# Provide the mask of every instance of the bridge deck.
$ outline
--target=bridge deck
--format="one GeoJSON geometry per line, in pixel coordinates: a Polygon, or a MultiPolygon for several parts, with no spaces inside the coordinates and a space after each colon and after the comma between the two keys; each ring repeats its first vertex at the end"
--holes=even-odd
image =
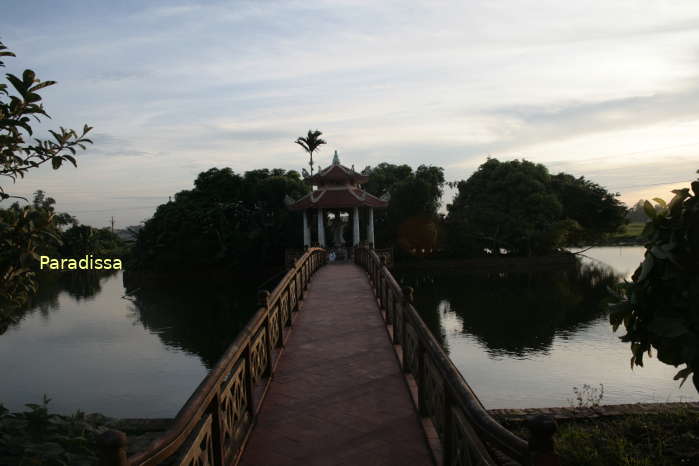
{"type": "Polygon", "coordinates": [[[243,466],[329,465],[377,465],[424,466],[433,464],[421,426],[387,334],[365,272],[354,264],[333,264],[321,268],[313,278],[267,396],[241,462],[243,466]]]}

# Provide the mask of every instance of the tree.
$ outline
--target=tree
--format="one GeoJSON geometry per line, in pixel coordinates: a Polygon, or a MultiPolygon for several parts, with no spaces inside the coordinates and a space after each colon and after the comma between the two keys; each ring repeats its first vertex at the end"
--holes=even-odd
{"type": "MultiPolygon", "coordinates": [[[[12,74],[5,75],[15,92],[10,92],[6,83],[0,83],[0,179],[13,180],[24,177],[28,171],[49,162],[54,169],[60,168],[65,161],[76,165],[76,148],[85,149],[85,144],[92,142],[84,136],[92,129],[85,124],[81,133],[61,127],[58,131],[50,130],[52,139],[29,138],[33,136],[32,120],[39,123],[42,117],[49,117],[43,107],[38,91],[56,83],[52,81],[40,81],[32,70],[26,69],[20,78],[12,74]]],[[[46,209],[39,209],[34,206],[17,207],[2,211],[0,218],[0,309],[23,304],[36,289],[37,285],[32,267],[36,260],[36,245],[56,236],[54,214],[46,209]]],[[[16,56],[0,42],[0,58],[16,56]]],[[[0,201],[12,197],[0,184],[0,201]]],[[[0,67],[5,67],[4,62],[0,61],[0,67]]]]}
{"type": "Polygon", "coordinates": [[[320,145],[326,144],[326,141],[320,138],[323,133],[317,130],[313,131],[309,130],[306,138],[301,137],[297,138],[294,142],[299,145],[310,155],[310,159],[309,163],[310,167],[310,174],[313,175],[313,152],[320,149],[319,148],[320,145]]]}
{"type": "Polygon", "coordinates": [[[560,173],[551,177],[551,187],[562,206],[562,214],[564,218],[574,221],[579,228],[574,228],[568,236],[568,242],[575,244],[590,244],[603,239],[605,235],[618,232],[626,223],[627,208],[618,200],[619,193],[611,193],[601,186],[583,177],[576,178],[566,173],[560,173]]]}
{"type": "Polygon", "coordinates": [[[562,210],[560,202],[550,188],[550,176],[545,166],[524,160],[504,162],[489,158],[470,178],[457,184],[458,192],[452,203],[448,207],[448,218],[450,226],[450,238],[453,248],[482,250],[487,248],[497,255],[502,248],[513,254],[539,254],[551,251],[560,243],[565,224],[560,222],[562,210]]]}
{"type": "Polygon", "coordinates": [[[414,173],[409,165],[397,165],[382,163],[369,171],[369,181],[363,186],[367,191],[378,196],[388,193],[391,199],[387,210],[377,212],[375,220],[378,243],[388,245],[398,245],[402,250],[414,253],[424,250],[431,251],[437,246],[440,222],[438,211],[444,183],[444,176],[442,167],[420,165],[414,173]]]}
{"type": "Polygon", "coordinates": [[[299,218],[289,211],[284,202],[285,196],[300,197],[309,190],[297,172],[278,169],[253,170],[240,175],[229,168],[213,168],[199,174],[194,183],[194,189],[179,192],[174,196],[174,200],[158,207],[153,217],[147,221],[139,232],[133,252],[133,262],[129,263],[130,268],[154,270],[164,272],[185,268],[193,269],[222,268],[234,270],[240,266],[280,264],[283,260],[283,250],[288,244],[300,243],[302,231],[299,218]]]}
{"type": "Polygon", "coordinates": [[[695,388],[699,390],[699,180],[691,183],[691,191],[687,188],[672,191],[675,195],[669,204],[658,198],[654,199],[659,207],[655,207],[648,201],[644,202],[645,211],[649,219],[642,234],[646,242],[646,250],[643,261],[633,274],[631,282],[622,286],[622,294],[619,301],[612,306],[610,321],[615,331],[623,323],[627,333],[621,337],[622,341],[631,343],[631,366],[642,366],[644,353],[650,354],[653,347],[656,351],[657,357],[661,362],[675,366],[686,364],[675,376],[675,380],[682,379],[682,383],[693,374],[692,378],[695,388]]]}

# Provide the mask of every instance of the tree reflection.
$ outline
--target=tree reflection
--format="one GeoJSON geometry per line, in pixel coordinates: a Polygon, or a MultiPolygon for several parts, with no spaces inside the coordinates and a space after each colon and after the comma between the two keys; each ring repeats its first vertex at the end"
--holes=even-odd
{"type": "Polygon", "coordinates": [[[584,264],[578,261],[572,266],[560,269],[522,273],[503,272],[478,274],[465,271],[446,271],[396,272],[403,284],[415,287],[415,305],[427,324],[440,341],[445,344],[442,322],[444,313],[453,313],[461,323],[461,332],[475,337],[492,357],[506,356],[528,359],[533,353],[546,353],[550,348],[556,335],[565,339],[607,313],[608,289],[623,278],[610,268],[597,265],[584,264]]]}
{"type": "Polygon", "coordinates": [[[211,369],[257,309],[254,286],[235,286],[206,282],[188,282],[139,288],[129,294],[133,304],[132,309],[133,317],[152,333],[157,334],[165,345],[183,350],[199,357],[207,368],[211,369]]]}
{"type": "Polygon", "coordinates": [[[77,301],[91,299],[101,292],[104,280],[118,272],[113,270],[105,271],[79,270],[81,271],[66,271],[59,273],[48,273],[39,277],[39,284],[38,291],[27,305],[21,308],[0,313],[0,336],[12,325],[16,325],[29,315],[38,312],[47,317],[50,312],[59,308],[59,296],[61,292],[65,292],[77,301]]]}

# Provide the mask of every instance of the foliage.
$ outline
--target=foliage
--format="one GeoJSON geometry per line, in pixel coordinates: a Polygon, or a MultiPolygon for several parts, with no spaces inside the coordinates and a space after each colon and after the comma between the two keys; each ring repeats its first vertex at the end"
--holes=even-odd
{"type": "Polygon", "coordinates": [[[134,249],[132,267],[144,270],[170,271],[186,268],[224,267],[234,269],[240,266],[261,265],[283,261],[283,249],[289,245],[301,243],[301,230],[298,218],[288,211],[284,202],[286,195],[297,198],[308,192],[308,187],[301,179],[297,172],[278,169],[266,169],[250,171],[241,176],[228,168],[221,169],[213,168],[197,176],[194,189],[176,193],[175,200],[159,206],[154,215],[140,231],[134,249]]]}
{"type": "MultiPolygon", "coordinates": [[[[6,96],[0,100],[0,176],[14,180],[24,177],[29,170],[49,162],[54,169],[60,168],[65,161],[76,166],[76,146],[85,150],[85,144],[92,142],[84,136],[92,129],[85,124],[81,133],[61,127],[59,131],[49,130],[53,139],[42,140],[34,137],[32,144],[27,139],[33,135],[32,119],[39,123],[41,117],[48,117],[41,103],[42,98],[37,91],[56,83],[52,81],[40,81],[32,70],[26,69],[21,78],[9,73],[5,76],[15,91],[14,95],[10,93],[6,84],[0,83],[0,96],[6,96]]],[[[0,42],[0,56],[15,56],[0,42]]],[[[0,200],[11,197],[0,185],[0,200]]],[[[0,61],[0,67],[4,67],[4,63],[0,61]]]]}
{"type": "Polygon", "coordinates": [[[35,207],[31,205],[20,207],[17,202],[6,209],[0,209],[0,317],[4,311],[23,305],[36,290],[35,270],[39,260],[39,249],[56,247],[60,242],[60,236],[55,221],[55,213],[50,210],[35,207]]]}
{"type": "Polygon", "coordinates": [[[127,251],[125,244],[119,237],[108,228],[97,229],[86,225],[74,225],[62,233],[62,245],[60,249],[61,256],[74,258],[92,254],[97,256],[118,257],[125,255],[127,251]]]}
{"type": "Polygon", "coordinates": [[[467,255],[479,255],[486,251],[497,255],[503,250],[515,255],[537,255],[546,254],[567,243],[583,241],[592,241],[619,230],[624,223],[625,209],[612,193],[583,177],[579,178],[563,173],[551,176],[545,166],[524,160],[504,162],[489,158],[469,179],[456,183],[458,193],[448,208],[447,222],[450,250],[467,255]]]}
{"type": "Polygon", "coordinates": [[[309,154],[310,158],[309,164],[311,176],[313,173],[313,152],[319,149],[320,145],[326,144],[326,141],[320,138],[322,132],[317,130],[313,131],[309,130],[306,137],[301,137],[297,138],[294,142],[299,145],[309,154]]]}
{"type": "Polygon", "coordinates": [[[545,166],[525,161],[500,162],[496,159],[488,159],[469,179],[458,183],[458,193],[453,202],[448,207],[449,221],[455,234],[450,235],[453,247],[460,249],[460,243],[475,243],[478,249],[488,248],[496,254],[503,248],[514,254],[542,254],[550,251],[561,242],[565,230],[561,223],[562,206],[559,200],[549,187],[551,182],[550,176],[545,166]],[[467,230],[472,237],[466,238],[462,237],[467,230]]]}
{"type": "Polygon", "coordinates": [[[687,365],[675,375],[675,380],[682,379],[682,384],[692,373],[694,386],[699,392],[699,197],[699,180],[691,183],[692,194],[688,188],[672,191],[675,195],[669,204],[660,199],[654,199],[661,209],[657,209],[646,200],[645,210],[650,219],[644,228],[643,235],[646,241],[646,251],[643,261],[634,273],[631,282],[624,285],[622,299],[614,305],[609,319],[615,330],[623,323],[627,333],[621,337],[622,341],[630,342],[632,351],[631,366],[642,366],[644,353],[651,355],[651,349],[655,348],[659,361],[676,367],[683,364],[687,365]]]}
{"type": "MultiPolygon", "coordinates": [[[[582,417],[558,421],[559,428],[555,436],[555,447],[562,466],[606,466],[615,465],[638,466],[672,466],[680,464],[696,464],[699,457],[699,412],[681,408],[671,409],[669,408],[657,413],[637,414],[609,417],[582,417]]],[[[523,422],[505,418],[502,422],[504,426],[523,438],[530,436],[523,422]]]]}
{"type": "Polygon", "coordinates": [[[442,167],[420,165],[414,173],[410,166],[382,163],[369,170],[369,181],[363,186],[367,191],[378,196],[388,193],[391,195],[388,210],[375,212],[377,244],[384,246],[399,246],[401,250],[416,253],[423,250],[427,251],[436,248],[439,235],[439,226],[440,222],[438,211],[445,181],[442,167]]]}
{"type": "Polygon", "coordinates": [[[72,416],[62,416],[49,413],[47,406],[50,400],[45,395],[42,404],[27,404],[28,410],[20,413],[10,413],[0,404],[0,464],[18,465],[75,466],[92,465],[97,463],[94,445],[97,435],[105,430],[106,418],[98,415],[86,415],[79,411],[72,416]]]}
{"type": "MultiPolygon", "coordinates": [[[[91,142],[85,135],[92,129],[85,124],[81,133],[61,127],[59,131],[49,130],[53,139],[30,138],[34,135],[32,124],[48,116],[43,107],[38,91],[56,83],[52,81],[40,81],[32,70],[26,69],[21,78],[11,74],[5,75],[15,92],[10,92],[7,84],[0,83],[0,179],[14,180],[24,177],[28,171],[49,162],[54,169],[60,168],[65,161],[76,165],[76,148],[84,149],[86,144],[91,142]]],[[[55,225],[66,219],[57,219],[52,212],[42,204],[51,202],[47,199],[39,199],[39,206],[13,207],[3,210],[0,216],[0,310],[23,303],[37,289],[34,275],[29,265],[36,260],[37,245],[52,240],[56,234],[55,225]]],[[[0,57],[15,56],[0,42],[0,57]]],[[[13,197],[0,184],[0,200],[13,197]]],[[[0,60],[0,68],[5,66],[0,60]]]]}
{"type": "Polygon", "coordinates": [[[568,243],[575,244],[589,244],[599,241],[608,234],[619,232],[626,223],[626,207],[617,199],[618,193],[612,194],[599,185],[583,177],[577,178],[568,174],[560,173],[551,177],[551,187],[561,204],[563,217],[574,221],[579,228],[573,229],[568,236],[568,243]]]}

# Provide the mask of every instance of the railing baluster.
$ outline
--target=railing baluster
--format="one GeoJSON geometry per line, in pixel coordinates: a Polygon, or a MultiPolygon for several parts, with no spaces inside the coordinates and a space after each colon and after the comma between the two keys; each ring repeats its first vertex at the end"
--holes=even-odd
{"type": "Polygon", "coordinates": [[[407,346],[406,342],[407,338],[407,333],[406,329],[407,325],[407,316],[408,314],[407,309],[413,300],[413,287],[405,287],[403,289],[402,314],[401,325],[402,327],[400,332],[403,368],[403,372],[407,373],[411,371],[408,363],[410,356],[407,352],[407,346]]]}

